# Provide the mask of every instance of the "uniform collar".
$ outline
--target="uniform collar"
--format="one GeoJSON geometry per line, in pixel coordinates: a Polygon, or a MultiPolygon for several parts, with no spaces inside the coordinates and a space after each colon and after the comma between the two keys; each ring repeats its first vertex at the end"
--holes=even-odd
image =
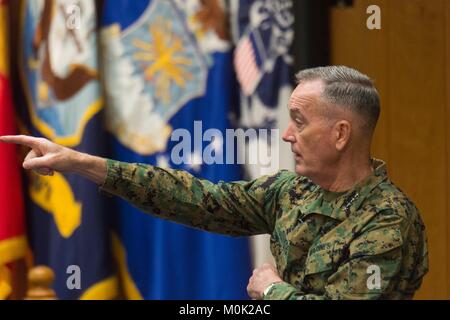
{"type": "Polygon", "coordinates": [[[332,192],[318,187],[317,192],[316,199],[306,204],[302,211],[305,215],[309,213],[313,213],[325,215],[341,221],[345,220],[349,215],[358,210],[363,201],[366,199],[374,188],[387,179],[386,163],[384,161],[377,159],[371,159],[373,170],[372,174],[367,177],[352,188],[344,192],[332,192]]]}

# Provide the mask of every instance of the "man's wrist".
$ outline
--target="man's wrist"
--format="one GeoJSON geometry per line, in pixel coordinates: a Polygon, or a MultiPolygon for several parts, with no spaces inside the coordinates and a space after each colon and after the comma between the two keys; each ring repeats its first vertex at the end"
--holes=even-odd
{"type": "Polygon", "coordinates": [[[107,170],[107,160],[103,158],[91,155],[85,153],[77,152],[74,156],[74,168],[75,172],[84,176],[95,183],[99,185],[103,184],[106,178],[107,170]]]}

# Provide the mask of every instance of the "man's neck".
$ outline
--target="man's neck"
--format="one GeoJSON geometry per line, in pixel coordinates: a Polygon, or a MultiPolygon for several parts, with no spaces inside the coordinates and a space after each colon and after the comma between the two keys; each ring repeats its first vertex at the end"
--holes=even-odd
{"type": "Polygon", "coordinates": [[[343,161],[337,165],[333,171],[328,174],[326,178],[322,179],[322,181],[315,182],[324,189],[329,191],[336,192],[343,192],[351,189],[360,182],[372,174],[373,170],[370,158],[368,156],[367,160],[360,161],[356,162],[350,161],[343,161]]]}

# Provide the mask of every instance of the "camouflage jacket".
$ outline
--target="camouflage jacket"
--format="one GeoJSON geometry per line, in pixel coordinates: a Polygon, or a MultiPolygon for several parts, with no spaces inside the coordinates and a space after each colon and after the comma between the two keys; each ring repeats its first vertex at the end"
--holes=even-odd
{"type": "Polygon", "coordinates": [[[104,192],[119,196],[145,211],[158,217],[208,231],[233,236],[246,236],[267,233],[271,235],[271,250],[275,258],[279,274],[285,282],[274,285],[265,299],[410,299],[420,284],[428,269],[428,259],[425,229],[417,208],[387,177],[385,162],[373,159],[374,173],[347,192],[338,193],[326,191],[306,178],[289,171],[279,171],[276,175],[262,177],[249,182],[244,181],[214,184],[208,181],[195,178],[187,172],[138,164],[132,164],[107,160],[107,181],[99,188],[104,192]]]}

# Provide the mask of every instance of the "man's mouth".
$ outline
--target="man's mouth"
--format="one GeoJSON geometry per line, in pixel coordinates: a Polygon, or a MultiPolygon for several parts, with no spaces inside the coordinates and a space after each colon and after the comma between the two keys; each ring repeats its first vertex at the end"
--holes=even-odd
{"type": "Polygon", "coordinates": [[[291,152],[295,155],[294,156],[298,157],[296,156],[300,156],[300,154],[292,149],[291,148],[291,152]]]}

